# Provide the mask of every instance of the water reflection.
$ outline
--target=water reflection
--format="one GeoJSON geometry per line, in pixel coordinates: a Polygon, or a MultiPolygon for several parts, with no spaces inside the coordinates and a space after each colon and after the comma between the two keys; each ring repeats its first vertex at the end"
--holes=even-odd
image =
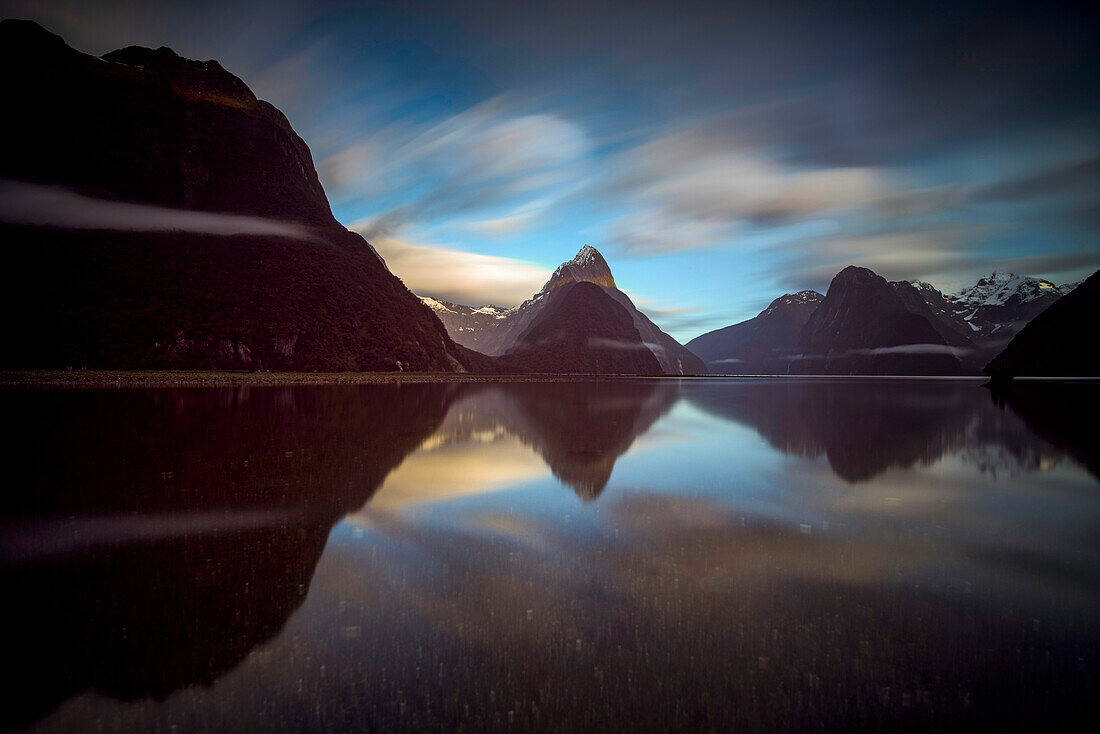
{"type": "Polygon", "coordinates": [[[472,385],[458,393],[444,421],[423,448],[440,449],[459,447],[466,449],[432,465],[438,495],[447,494],[447,480],[457,480],[466,487],[472,476],[484,485],[486,473],[497,474],[502,456],[487,456],[488,447],[510,440],[535,452],[550,472],[585,501],[595,500],[607,485],[617,459],[675,403],[681,391],[678,382],[624,381],[599,383],[552,382],[517,385],[472,385]]]}
{"type": "Polygon", "coordinates": [[[1,555],[4,588],[21,590],[9,613],[9,626],[20,631],[9,654],[20,672],[0,723],[5,728],[30,722],[73,694],[89,689],[120,698],[162,697],[182,686],[213,681],[278,631],[303,600],[330,530],[341,517],[366,503],[388,473],[442,422],[449,396],[445,385],[419,385],[390,388],[160,390],[1,392],[3,413],[20,431],[9,433],[3,458],[19,491],[6,493],[1,555]]]}
{"type": "MultiPolygon", "coordinates": [[[[824,455],[833,471],[848,482],[868,481],[887,470],[931,465],[947,454],[956,453],[985,472],[1017,474],[1034,471],[1061,458],[1062,452],[1054,446],[1065,441],[1039,442],[1019,415],[1005,410],[974,384],[951,381],[917,381],[899,386],[898,381],[870,380],[815,381],[779,380],[702,384],[687,391],[690,402],[707,412],[753,428],[775,448],[787,454],[811,459],[824,455]]],[[[1066,394],[1045,403],[1056,414],[1066,413],[1066,394]]],[[[1074,385],[1074,400],[1092,389],[1074,385]]],[[[1060,439],[1087,434],[1068,429],[1060,439]]]]}
{"type": "Polygon", "coordinates": [[[997,400],[970,382],[638,381],[629,382],[133,391],[0,391],[2,414],[21,429],[1,449],[11,478],[0,535],[0,581],[18,591],[7,608],[12,669],[20,671],[0,726],[46,729],[188,730],[273,728],[323,730],[375,728],[606,728],[640,721],[649,728],[936,728],[1070,723],[1100,679],[1100,498],[1079,464],[1095,472],[1095,449],[1065,422],[1078,406],[1095,405],[1096,391],[1043,387],[997,400]]]}

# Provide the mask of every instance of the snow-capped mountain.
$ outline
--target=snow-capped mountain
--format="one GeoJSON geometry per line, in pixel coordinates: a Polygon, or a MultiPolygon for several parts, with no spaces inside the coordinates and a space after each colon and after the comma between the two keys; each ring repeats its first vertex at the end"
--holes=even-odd
{"type": "Polygon", "coordinates": [[[458,305],[430,298],[421,298],[440,317],[452,339],[462,345],[491,356],[506,356],[520,345],[526,335],[548,315],[547,308],[556,292],[579,283],[589,283],[597,286],[629,314],[641,344],[651,351],[665,374],[704,374],[706,370],[701,360],[661,330],[647,317],[636,308],[628,296],[617,288],[611,270],[602,256],[594,247],[585,244],[574,258],[559,265],[538,293],[517,306],[507,310],[492,306],[475,307],[458,305]]]}
{"type": "Polygon", "coordinates": [[[477,351],[486,351],[480,343],[481,337],[493,330],[495,324],[513,314],[518,307],[507,309],[491,305],[473,307],[421,296],[421,301],[432,309],[454,339],[464,345],[477,351]]]}
{"type": "Polygon", "coordinates": [[[1067,293],[1071,292],[1077,284],[1058,285],[1043,279],[1009,273],[994,273],[989,276],[981,278],[972,286],[962,289],[959,293],[944,296],[945,301],[950,305],[953,316],[966,322],[979,338],[1001,337],[1008,338],[1020,330],[1025,324],[1067,293]]]}

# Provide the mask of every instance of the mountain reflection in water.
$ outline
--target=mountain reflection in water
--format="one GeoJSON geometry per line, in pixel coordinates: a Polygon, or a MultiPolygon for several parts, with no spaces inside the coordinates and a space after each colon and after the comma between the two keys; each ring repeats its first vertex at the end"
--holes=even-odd
{"type": "Polygon", "coordinates": [[[971,381],[626,380],[622,381],[152,390],[3,390],[0,405],[12,428],[2,454],[11,474],[0,536],[0,573],[8,590],[9,658],[18,673],[0,727],[83,730],[92,721],[116,730],[271,728],[327,730],[374,728],[705,728],[953,728],[1068,724],[1088,703],[1100,663],[1100,514],[1095,455],[1080,418],[1099,406],[1093,386],[1031,386],[997,401],[971,381]]]}

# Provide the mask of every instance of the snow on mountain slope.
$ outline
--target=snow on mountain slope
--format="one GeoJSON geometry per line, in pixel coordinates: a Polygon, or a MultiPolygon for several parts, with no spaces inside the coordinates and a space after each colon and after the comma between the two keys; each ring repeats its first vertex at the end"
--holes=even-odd
{"type": "Polygon", "coordinates": [[[968,323],[979,338],[998,337],[1007,337],[1017,332],[1025,324],[1067,293],[1071,292],[1077,284],[1057,285],[1045,279],[1009,273],[994,273],[980,279],[972,286],[962,289],[959,293],[944,296],[954,315],[968,323]]]}
{"type": "Polygon", "coordinates": [[[993,272],[988,278],[982,278],[974,285],[961,291],[953,296],[947,296],[957,302],[976,307],[1005,305],[1014,298],[1022,304],[1051,295],[1062,295],[1071,290],[1073,286],[1058,286],[1046,280],[1008,273],[993,272]]]}

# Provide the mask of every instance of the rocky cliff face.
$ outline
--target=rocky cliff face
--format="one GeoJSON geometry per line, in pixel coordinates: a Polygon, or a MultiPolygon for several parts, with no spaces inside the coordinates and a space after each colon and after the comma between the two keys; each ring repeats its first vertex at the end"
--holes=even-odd
{"type": "Polygon", "coordinates": [[[4,21],[0,26],[0,87],[9,110],[2,123],[9,146],[0,162],[4,204],[0,220],[9,258],[1,303],[6,333],[0,363],[7,367],[224,368],[312,370],[465,370],[470,354],[454,344],[439,321],[387,269],[367,242],[335,221],[317,177],[309,150],[277,109],[255,97],[245,84],[215,62],[184,59],[168,49],[125,48],[98,58],[82,54],[32,22],[4,21]]]}

